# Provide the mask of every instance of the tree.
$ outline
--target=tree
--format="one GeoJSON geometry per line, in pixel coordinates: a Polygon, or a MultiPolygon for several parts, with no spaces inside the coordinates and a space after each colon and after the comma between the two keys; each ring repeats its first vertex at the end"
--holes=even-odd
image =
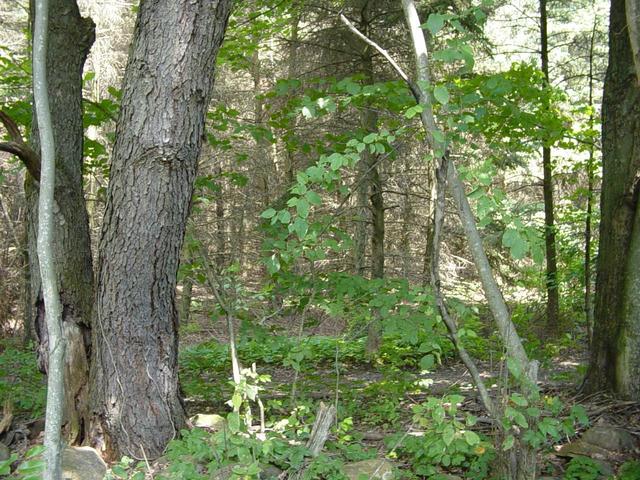
{"type": "MultiPolygon", "coordinates": [[[[553,169],[550,145],[543,145],[543,190],[545,221],[545,229],[544,236],[545,240],[546,260],[547,320],[547,332],[557,332],[559,328],[559,305],[557,259],[554,206],[553,181],[553,169]]],[[[549,56],[547,14],[547,0],[539,0],[540,20],[541,60],[541,67],[546,85],[550,86],[549,65],[549,56]]]]}
{"type": "Polygon", "coordinates": [[[124,78],[121,109],[116,133],[105,217],[100,241],[93,337],[94,344],[91,375],[92,441],[103,444],[109,457],[125,454],[136,458],[160,456],[167,443],[185,423],[185,415],[179,392],[177,369],[177,333],[178,321],[175,303],[176,276],[204,130],[204,119],[211,93],[216,55],[223,38],[231,4],[230,0],[200,1],[149,0],[140,4],[131,51],[124,78]]]}
{"type": "Polygon", "coordinates": [[[65,343],[62,330],[62,311],[57,284],[57,278],[53,251],[55,238],[53,237],[54,231],[55,147],[47,80],[47,45],[49,10],[48,0],[38,0],[35,4],[34,37],[33,44],[33,77],[34,105],[39,127],[39,139],[41,146],[41,172],[38,217],[38,257],[43,288],[43,301],[46,308],[46,329],[49,342],[48,355],[48,374],[46,420],[44,441],[46,462],[44,478],[48,480],[57,480],[61,474],[61,432],[64,396],[64,375],[65,343]]]}
{"type": "MultiPolygon", "coordinates": [[[[67,351],[65,359],[65,407],[64,418],[67,441],[72,443],[80,438],[86,405],[89,370],[90,327],[93,296],[93,274],[88,219],[82,188],[83,140],[82,105],[82,71],[89,50],[94,40],[94,23],[89,19],[81,17],[75,0],[50,0],[50,11],[66,13],[52,15],[48,23],[47,75],[55,150],[54,233],[53,261],[62,307],[62,325],[67,351]]],[[[27,203],[27,228],[31,290],[30,298],[38,344],[39,362],[43,371],[47,370],[48,339],[45,324],[45,308],[37,249],[38,213],[40,170],[40,147],[37,117],[33,116],[31,145],[26,144],[21,137],[18,127],[8,115],[2,114],[1,118],[10,134],[12,141],[0,145],[0,149],[16,154],[26,166],[25,192],[27,203]]]]}
{"type": "Polygon", "coordinates": [[[606,74],[603,101],[603,172],[601,206],[600,243],[597,271],[595,301],[595,321],[591,357],[586,379],[586,388],[590,391],[606,389],[633,399],[640,399],[640,385],[637,380],[640,376],[640,184],[637,179],[640,172],[640,152],[636,140],[640,134],[640,96],[639,77],[633,66],[638,51],[631,46],[639,42],[638,31],[634,22],[627,23],[624,0],[612,0],[611,6],[609,40],[609,65],[606,74]]]}

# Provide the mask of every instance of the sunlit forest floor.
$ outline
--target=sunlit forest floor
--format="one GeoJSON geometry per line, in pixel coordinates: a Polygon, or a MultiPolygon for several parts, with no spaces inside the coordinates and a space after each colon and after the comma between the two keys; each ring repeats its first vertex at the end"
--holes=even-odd
{"type": "MultiPolygon", "coordinates": [[[[260,396],[264,405],[267,429],[295,413],[300,422],[310,425],[320,402],[337,405],[338,427],[332,439],[344,447],[342,453],[347,460],[356,460],[372,452],[379,456],[392,453],[399,465],[412,470],[411,448],[396,448],[407,435],[419,437],[424,434],[415,408],[431,399],[448,400],[455,397],[459,407],[458,416],[470,414],[478,419],[473,430],[491,437],[497,430],[484,412],[469,375],[446,338],[442,338],[442,354],[429,369],[422,368],[419,342],[412,344],[395,337],[385,337],[378,355],[370,361],[366,361],[365,338],[350,337],[347,324],[319,316],[313,321],[306,320],[303,328],[300,318],[288,317],[258,325],[234,321],[235,329],[239,331],[238,354],[242,367],[253,367],[262,378],[260,396]]],[[[592,426],[623,427],[640,436],[640,404],[613,399],[603,394],[586,397],[579,392],[587,361],[586,345],[583,339],[565,335],[560,342],[547,342],[534,338],[526,344],[531,355],[540,360],[539,387],[543,398],[560,402],[563,416],[575,405],[582,404],[591,423],[576,429],[578,436],[592,426]]],[[[194,322],[182,327],[181,378],[189,414],[193,420],[199,414],[224,414],[230,410],[228,403],[234,390],[227,346],[228,338],[224,318],[213,322],[208,318],[196,316],[194,322]]],[[[502,397],[507,373],[502,354],[491,342],[479,339],[470,348],[494,398],[502,397]]],[[[575,439],[565,435],[546,450],[540,460],[547,475],[562,475],[571,457],[561,453],[575,439]]],[[[614,470],[636,454],[603,457],[608,469],[614,470]]],[[[255,407],[252,412],[256,422],[259,415],[255,407]]],[[[590,455],[587,450],[579,455],[590,455]]]]}
{"type": "MultiPolygon", "coordinates": [[[[436,478],[430,472],[446,472],[448,480],[488,478],[492,456],[486,455],[499,431],[485,412],[468,373],[446,336],[426,338],[419,334],[411,339],[386,334],[376,355],[366,356],[364,328],[309,309],[304,315],[275,315],[256,322],[255,318],[233,321],[239,361],[243,371],[241,390],[233,384],[227,320],[223,317],[214,318],[196,302],[189,322],[181,324],[179,361],[181,385],[192,431],[216,432],[226,421],[239,391],[240,411],[254,433],[281,435],[294,445],[307,439],[321,404],[336,406],[337,418],[326,442],[325,472],[309,478],[344,478],[334,471],[335,462],[346,465],[386,458],[403,478],[436,478]],[[471,431],[481,439],[455,448],[450,459],[430,453],[430,444],[447,436],[447,429],[453,429],[456,435],[471,431]],[[438,353],[425,362],[425,351],[438,353]]],[[[580,437],[591,430],[607,441],[608,432],[623,429],[640,439],[640,404],[600,395],[583,396],[579,390],[586,366],[586,341],[579,335],[561,335],[559,341],[547,342],[538,336],[543,327],[532,323],[522,330],[528,354],[540,361],[539,386],[543,403],[553,415],[565,423],[579,404],[589,418],[589,425],[574,424],[574,434],[552,431],[539,450],[540,472],[549,478],[580,479],[609,477],[571,476],[573,471],[583,472],[595,468],[610,474],[640,457],[639,451],[615,452],[581,442],[580,437]]],[[[34,353],[9,340],[0,343],[0,399],[11,405],[13,421],[10,427],[0,431],[0,442],[10,446],[11,452],[21,455],[42,439],[45,382],[37,370],[34,353]]],[[[467,346],[495,400],[513,399],[502,352],[483,319],[474,325],[479,335],[467,338],[467,346]]],[[[148,467],[113,465],[114,471],[126,472],[109,478],[130,478],[144,471],[147,478],[176,466],[192,464],[194,451],[211,445],[201,437],[189,437],[169,449],[168,458],[148,467]]],[[[635,480],[634,474],[615,479],[635,480]]]]}

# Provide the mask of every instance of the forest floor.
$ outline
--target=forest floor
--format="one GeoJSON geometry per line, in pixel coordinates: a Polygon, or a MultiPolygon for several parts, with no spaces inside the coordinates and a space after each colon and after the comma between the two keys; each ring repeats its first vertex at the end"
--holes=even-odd
{"type": "MultiPolygon", "coordinates": [[[[267,417],[280,415],[285,417],[293,405],[304,405],[312,411],[320,401],[336,405],[339,421],[349,417],[352,428],[350,434],[362,447],[375,450],[382,456],[393,446],[389,439],[394,436],[412,434],[421,429],[415,425],[414,407],[426,401],[428,397],[442,398],[451,393],[464,396],[459,413],[469,413],[479,418],[474,430],[489,435],[495,434],[495,428],[484,412],[466,368],[454,355],[448,356],[428,371],[423,371],[408,357],[389,358],[394,352],[384,351],[379,360],[368,363],[349,354],[342,358],[340,348],[335,347],[333,352],[314,344],[315,352],[306,354],[297,370],[279,357],[278,346],[270,347],[265,339],[262,343],[263,353],[252,355],[248,348],[249,361],[256,361],[258,374],[267,374],[271,377],[260,395],[268,410],[267,417]]],[[[568,408],[579,403],[584,406],[592,425],[624,428],[640,440],[640,403],[616,400],[603,394],[588,396],[580,394],[580,385],[587,359],[584,349],[574,345],[559,349],[557,356],[544,359],[540,368],[539,386],[544,398],[557,397],[568,408]]],[[[285,317],[269,327],[278,334],[274,338],[326,339],[340,337],[346,325],[333,321],[321,321],[301,332],[299,319],[285,317]]],[[[232,395],[230,383],[203,395],[194,395],[187,399],[188,414],[211,413],[223,414],[230,408],[224,404],[232,395]]],[[[213,326],[207,319],[202,329],[182,336],[183,348],[213,341],[224,346],[229,339],[222,320],[213,326]]],[[[497,354],[488,353],[477,365],[493,396],[499,397],[499,378],[506,376],[506,367],[497,354]]],[[[551,475],[563,472],[568,459],[555,455],[562,445],[573,440],[565,436],[540,461],[551,475]]],[[[614,469],[640,452],[603,458],[614,469]]],[[[209,371],[202,378],[203,383],[210,383],[216,375],[209,371]]],[[[583,433],[588,427],[578,428],[577,435],[583,433]]],[[[242,330],[242,325],[236,321],[236,329],[242,330]]]]}

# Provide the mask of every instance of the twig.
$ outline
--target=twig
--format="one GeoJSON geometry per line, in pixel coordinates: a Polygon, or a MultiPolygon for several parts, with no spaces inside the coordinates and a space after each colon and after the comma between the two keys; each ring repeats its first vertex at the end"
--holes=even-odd
{"type": "Polygon", "coordinates": [[[207,283],[212,291],[221,308],[224,312],[226,317],[229,336],[229,345],[232,364],[232,373],[234,382],[237,386],[241,380],[241,368],[237,354],[235,332],[231,310],[223,299],[216,284],[217,282],[214,270],[209,261],[207,254],[202,245],[199,245],[199,251],[204,263],[206,275],[207,283]]]}
{"type": "Polygon", "coordinates": [[[360,39],[378,51],[396,71],[401,78],[405,81],[411,90],[415,98],[419,100],[419,89],[413,84],[408,76],[395,60],[390,55],[388,52],[372,40],[359,31],[353,24],[344,14],[340,13],[339,17],[344,24],[360,39]]]}

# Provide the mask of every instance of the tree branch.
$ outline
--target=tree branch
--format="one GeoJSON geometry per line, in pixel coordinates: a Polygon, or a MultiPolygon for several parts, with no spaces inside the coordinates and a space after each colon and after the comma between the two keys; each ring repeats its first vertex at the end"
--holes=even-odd
{"type": "Polygon", "coordinates": [[[22,162],[32,177],[38,181],[40,180],[41,163],[39,154],[32,149],[23,139],[19,130],[17,123],[4,111],[0,111],[0,121],[6,129],[12,141],[6,142],[0,142],[0,151],[4,151],[17,156],[22,162]]]}
{"type": "Polygon", "coordinates": [[[420,99],[419,89],[414,85],[408,76],[396,61],[392,58],[388,52],[372,40],[359,31],[353,24],[344,14],[340,13],[340,19],[356,36],[379,52],[383,56],[399,75],[407,84],[415,98],[419,101],[420,99]]]}

